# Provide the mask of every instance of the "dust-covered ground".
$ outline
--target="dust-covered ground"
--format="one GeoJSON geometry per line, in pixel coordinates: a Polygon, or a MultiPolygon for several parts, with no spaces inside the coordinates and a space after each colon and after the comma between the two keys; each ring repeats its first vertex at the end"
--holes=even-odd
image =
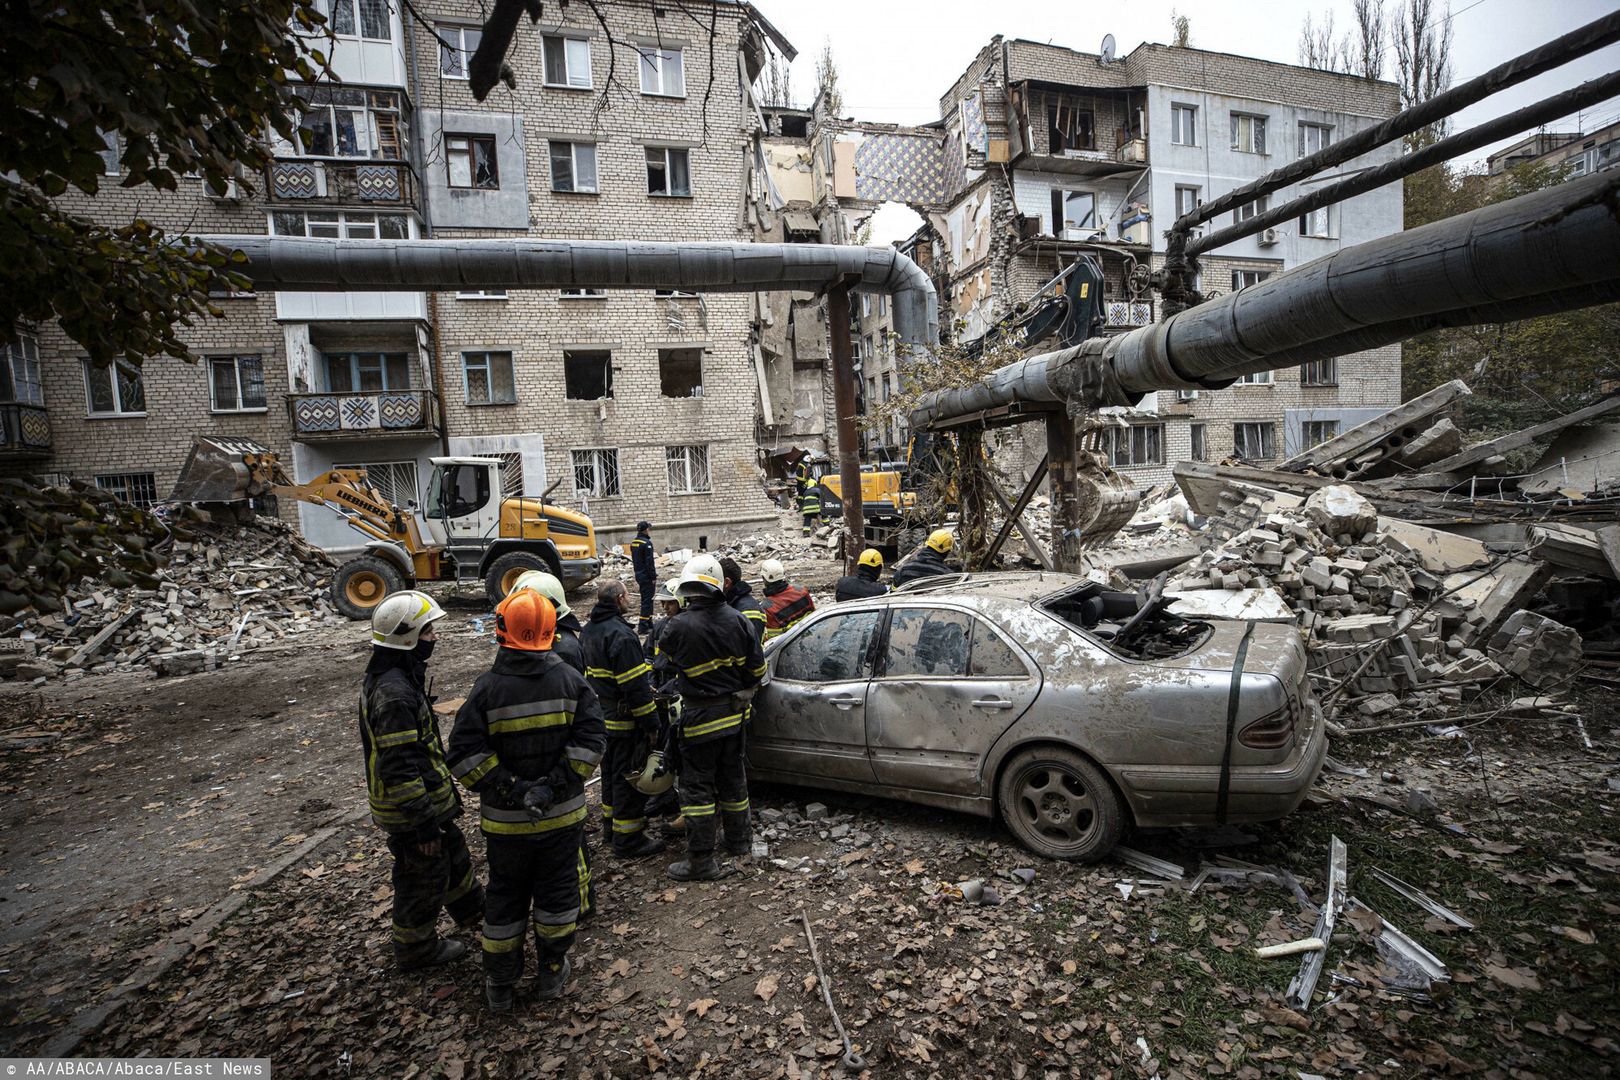
{"type": "MultiPolygon", "coordinates": [[[[1321,902],[1331,836],[1347,842],[1350,892],[1447,963],[1452,979],[1431,1004],[1382,993],[1372,919],[1341,920],[1313,1007],[1297,1014],[1281,1002],[1299,958],[1259,960],[1253,948],[1309,935],[1315,918],[1279,886],[1157,883],[1118,860],[1086,868],[1033,859],[992,822],[884,801],[769,787],[753,794],[771,855],[714,884],[679,885],[664,878],[665,857],[626,865],[595,848],[602,913],[580,933],[568,997],[494,1021],[483,1013],[477,958],[428,976],[399,976],[388,968],[388,852],[368,822],[352,710],[366,647],[358,628],[341,628],[294,652],[246,658],[217,672],[167,680],[120,674],[0,691],[7,724],[57,734],[55,742],[0,754],[0,1049],[11,1055],[36,1050],[168,943],[184,942],[183,958],[88,1036],[76,1053],[271,1057],[280,1076],[431,1077],[567,1075],[798,1076],[838,1070],[843,1051],[823,1002],[799,918],[809,916],[838,1012],[872,1076],[1267,1075],[1611,1073],[1620,1023],[1620,946],[1616,942],[1620,722],[1610,700],[1579,698],[1592,750],[1565,721],[1490,719],[1447,739],[1405,730],[1336,744],[1334,757],[1365,776],[1327,772],[1306,805],[1284,822],[1250,829],[1140,835],[1127,842],[1190,868],[1226,857],[1289,871],[1321,902]],[[1428,915],[1372,875],[1377,865],[1475,922],[1470,932],[1428,915]],[[258,870],[330,826],[331,837],[262,887],[248,887],[258,870]],[[234,890],[251,895],[217,930],[187,934],[187,925],[234,890]],[[972,906],[939,886],[978,877],[1000,890],[1000,906],[972,906]],[[809,801],[827,804],[830,819],[802,821],[809,801]],[[1028,886],[1005,873],[1033,868],[1028,886]]],[[[491,658],[481,598],[454,599],[433,667],[440,696],[458,697],[491,658]]],[[[814,556],[789,561],[794,578],[823,589],[839,568],[814,556]]]]}

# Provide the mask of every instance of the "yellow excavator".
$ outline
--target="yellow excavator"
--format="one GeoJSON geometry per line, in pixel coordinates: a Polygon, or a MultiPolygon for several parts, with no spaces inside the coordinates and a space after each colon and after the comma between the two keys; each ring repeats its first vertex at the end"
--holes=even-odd
{"type": "Polygon", "coordinates": [[[170,499],[199,504],[239,504],[263,496],[288,497],[332,509],[366,539],[363,552],[342,563],[334,575],[332,594],[335,606],[350,618],[363,619],[391,592],[429,581],[483,581],[490,603],[499,603],[519,575],[528,570],[549,570],[570,590],[601,573],[593,525],[586,515],[533,498],[507,495],[502,488],[502,463],[496,459],[472,457],[435,457],[424,506],[389,504],[370,483],[364,470],[333,469],[299,485],[290,481],[274,452],[250,440],[197,437],[170,499]]]}

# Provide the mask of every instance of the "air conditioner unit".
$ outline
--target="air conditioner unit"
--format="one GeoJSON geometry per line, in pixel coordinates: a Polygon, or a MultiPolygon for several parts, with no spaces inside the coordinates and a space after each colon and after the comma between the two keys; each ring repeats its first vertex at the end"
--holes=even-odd
{"type": "Polygon", "coordinates": [[[1079,228],[1066,228],[1059,230],[1059,239],[1066,241],[1081,242],[1092,241],[1106,238],[1106,234],[1102,230],[1079,228]]]}
{"type": "Polygon", "coordinates": [[[1258,242],[1260,246],[1272,246],[1278,243],[1279,239],[1279,234],[1277,229],[1273,227],[1262,230],[1258,235],[1258,242]]]}
{"type": "Polygon", "coordinates": [[[1196,400],[1199,396],[1199,390],[1184,390],[1177,390],[1176,397],[1176,401],[1189,401],[1196,400]]]}
{"type": "Polygon", "coordinates": [[[211,199],[221,202],[235,203],[241,201],[242,195],[239,180],[233,177],[227,180],[223,191],[215,191],[210,184],[204,184],[205,191],[211,199]]]}

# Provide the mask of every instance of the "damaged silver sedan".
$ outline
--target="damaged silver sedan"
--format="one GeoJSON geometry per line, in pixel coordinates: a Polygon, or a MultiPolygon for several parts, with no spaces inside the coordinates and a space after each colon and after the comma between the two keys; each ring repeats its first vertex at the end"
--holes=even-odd
{"type": "Polygon", "coordinates": [[[1296,807],[1321,767],[1326,750],[1324,723],[1308,684],[1305,651],[1293,627],[1268,624],[1190,621],[1168,614],[1158,596],[1112,592],[1084,578],[1048,572],[928,578],[893,594],[823,608],[772,644],[748,739],[750,770],[758,779],[888,797],[1001,819],[1031,851],[1061,860],[1094,861],[1111,851],[1127,826],[1185,826],[1278,819],[1296,807]]]}

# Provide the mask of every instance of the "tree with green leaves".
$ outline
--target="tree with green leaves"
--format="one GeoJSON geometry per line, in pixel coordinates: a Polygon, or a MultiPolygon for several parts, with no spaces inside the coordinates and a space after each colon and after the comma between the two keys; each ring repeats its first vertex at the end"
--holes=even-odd
{"type": "Polygon", "coordinates": [[[205,317],[222,315],[208,293],[247,287],[228,250],[187,244],[140,217],[123,224],[101,225],[70,209],[74,191],[93,197],[107,181],[102,154],[116,147],[123,187],[173,193],[181,176],[199,174],[215,192],[234,179],[247,187],[269,160],[268,132],[291,138],[302,114],[292,86],[327,70],[321,43],[325,19],[312,0],[233,0],[199,5],[177,0],[67,4],[28,1],[9,5],[0,51],[13,90],[0,98],[0,323],[8,337],[22,324],[55,320],[92,360],[105,363],[118,356],[135,365],[159,354],[194,360],[180,332],[205,317]]]}

